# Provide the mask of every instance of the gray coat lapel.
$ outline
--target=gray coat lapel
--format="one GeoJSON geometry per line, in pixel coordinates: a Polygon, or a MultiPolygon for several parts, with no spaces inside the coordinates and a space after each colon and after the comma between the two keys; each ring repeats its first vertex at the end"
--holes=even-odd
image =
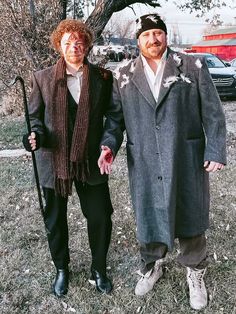
{"type": "Polygon", "coordinates": [[[158,107],[167,95],[172,87],[174,86],[175,82],[169,85],[169,87],[165,87],[164,84],[165,83],[167,78],[172,77],[178,77],[181,71],[179,70],[180,65],[178,66],[176,61],[174,60],[173,55],[176,53],[168,48],[168,55],[164,71],[160,88],[159,96],[156,104],[156,108],[158,107]]]}
{"type": "Polygon", "coordinates": [[[145,75],[142,62],[141,57],[138,57],[136,63],[132,79],[131,79],[137,88],[138,90],[151,106],[154,108],[156,107],[156,102],[154,98],[152,93],[145,75]]]}

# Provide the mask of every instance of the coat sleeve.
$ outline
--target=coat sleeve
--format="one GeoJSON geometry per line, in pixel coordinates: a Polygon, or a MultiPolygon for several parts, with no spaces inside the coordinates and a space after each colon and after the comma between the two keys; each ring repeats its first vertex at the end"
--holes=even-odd
{"type": "Polygon", "coordinates": [[[123,139],[123,133],[125,129],[123,113],[122,108],[122,103],[117,81],[118,80],[114,79],[113,84],[113,90],[111,100],[109,104],[108,108],[105,114],[106,120],[105,119],[104,131],[101,142],[101,145],[104,145],[109,147],[112,151],[115,157],[122,143],[123,139]]]}
{"type": "Polygon", "coordinates": [[[32,89],[29,100],[29,114],[31,127],[31,131],[35,131],[39,135],[40,143],[41,148],[44,144],[45,140],[45,136],[44,119],[44,108],[45,108],[40,88],[36,79],[35,74],[33,74],[32,77],[31,81],[32,89]]]}
{"type": "Polygon", "coordinates": [[[221,163],[226,165],[226,128],[225,117],[220,99],[217,91],[212,79],[205,61],[201,59],[202,63],[199,73],[199,90],[201,101],[201,109],[202,121],[206,137],[206,146],[204,156],[204,161],[213,161],[221,163]]]}

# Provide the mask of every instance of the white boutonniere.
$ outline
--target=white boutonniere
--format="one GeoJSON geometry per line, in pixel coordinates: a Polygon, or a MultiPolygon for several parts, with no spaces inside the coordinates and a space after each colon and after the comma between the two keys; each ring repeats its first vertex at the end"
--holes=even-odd
{"type": "Polygon", "coordinates": [[[182,81],[190,84],[191,82],[191,81],[187,76],[186,77],[184,73],[182,73],[181,72],[180,77],[182,80],[182,81]]]}
{"type": "Polygon", "coordinates": [[[173,56],[173,58],[175,62],[177,65],[178,66],[180,66],[182,62],[182,61],[179,55],[178,56],[176,52],[173,56]]]}
{"type": "Polygon", "coordinates": [[[200,59],[197,59],[195,63],[195,66],[196,64],[197,68],[201,68],[202,66],[202,61],[201,63],[200,59]]]}
{"type": "Polygon", "coordinates": [[[126,85],[129,83],[129,77],[125,74],[122,75],[123,81],[121,81],[120,89],[121,87],[121,89],[126,85]]]}
{"type": "Polygon", "coordinates": [[[171,77],[167,77],[164,81],[163,86],[167,88],[169,88],[173,83],[178,81],[179,79],[179,77],[175,76],[169,76],[171,77]]]}

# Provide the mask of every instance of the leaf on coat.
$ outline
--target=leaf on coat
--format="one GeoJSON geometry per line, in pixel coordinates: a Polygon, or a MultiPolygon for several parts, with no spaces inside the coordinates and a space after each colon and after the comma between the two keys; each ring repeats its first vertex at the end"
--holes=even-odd
{"type": "Polygon", "coordinates": [[[134,62],[132,62],[130,68],[129,72],[133,73],[135,68],[134,62]]]}
{"type": "Polygon", "coordinates": [[[164,81],[163,85],[164,87],[169,88],[173,83],[178,81],[180,79],[176,76],[169,76],[171,77],[167,77],[164,81]]]}
{"type": "Polygon", "coordinates": [[[123,74],[122,77],[124,79],[121,83],[120,88],[122,88],[129,83],[129,77],[125,74],[123,74]]]}
{"type": "Polygon", "coordinates": [[[184,75],[186,74],[181,73],[180,76],[183,81],[190,84],[191,82],[191,80],[186,76],[184,75]]]}
{"type": "Polygon", "coordinates": [[[125,59],[119,64],[120,65],[116,67],[113,71],[113,73],[114,75],[117,80],[119,79],[121,74],[120,71],[123,67],[127,66],[130,62],[133,62],[130,60],[125,59]]]}
{"type": "Polygon", "coordinates": [[[203,67],[202,66],[202,61],[201,63],[200,59],[197,59],[195,63],[195,65],[199,68],[203,67]]]}
{"type": "Polygon", "coordinates": [[[179,56],[175,53],[173,56],[174,61],[176,62],[177,66],[180,66],[182,61],[180,57],[181,56],[179,56]]]}

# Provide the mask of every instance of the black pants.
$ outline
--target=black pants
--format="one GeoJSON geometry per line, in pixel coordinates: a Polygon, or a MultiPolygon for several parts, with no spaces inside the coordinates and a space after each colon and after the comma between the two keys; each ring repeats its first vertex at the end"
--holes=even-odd
{"type": "MultiPolygon", "coordinates": [[[[113,210],[110,198],[108,184],[90,185],[75,181],[76,190],[79,197],[82,211],[87,220],[88,237],[92,256],[92,268],[104,274],[106,271],[106,258],[109,246],[111,235],[112,226],[111,215],[113,210]]],[[[57,269],[58,268],[66,268],[70,260],[68,242],[67,205],[68,199],[56,194],[53,189],[43,188],[44,195],[46,202],[44,217],[45,226],[48,232],[47,236],[52,259],[57,269]]]]}

